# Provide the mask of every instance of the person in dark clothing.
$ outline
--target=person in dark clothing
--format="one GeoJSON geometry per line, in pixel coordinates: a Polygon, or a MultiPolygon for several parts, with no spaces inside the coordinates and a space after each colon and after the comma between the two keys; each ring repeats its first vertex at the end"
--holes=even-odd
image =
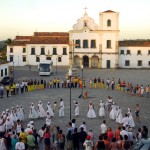
{"type": "Polygon", "coordinates": [[[7,133],[6,138],[6,144],[7,150],[11,150],[12,148],[11,142],[11,138],[10,133],[7,133]]]}
{"type": "Polygon", "coordinates": [[[145,126],[143,126],[142,133],[142,138],[147,139],[148,137],[148,128],[145,126]]]}
{"type": "Polygon", "coordinates": [[[101,134],[99,137],[99,140],[96,142],[95,147],[96,150],[105,150],[105,144],[103,140],[102,142],[103,138],[101,134]]]}
{"type": "Polygon", "coordinates": [[[84,148],[83,143],[84,143],[87,136],[87,133],[85,132],[83,127],[81,127],[80,130],[79,134],[80,146],[80,150],[83,150],[84,148]]]}
{"type": "Polygon", "coordinates": [[[72,140],[73,146],[73,150],[79,150],[79,133],[77,131],[77,127],[76,129],[75,127],[74,132],[72,135],[72,140]]]}
{"type": "Polygon", "coordinates": [[[35,128],[33,131],[33,135],[35,139],[35,142],[34,142],[37,148],[38,146],[38,138],[39,136],[35,128]]]}

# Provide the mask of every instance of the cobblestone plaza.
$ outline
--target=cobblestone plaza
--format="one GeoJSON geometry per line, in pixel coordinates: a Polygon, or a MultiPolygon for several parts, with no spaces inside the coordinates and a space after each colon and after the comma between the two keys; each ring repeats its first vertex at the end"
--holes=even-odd
{"type": "MultiPolygon", "coordinates": [[[[121,107],[123,115],[126,113],[128,108],[131,108],[132,114],[135,121],[135,106],[138,102],[141,107],[140,117],[141,123],[134,122],[136,125],[134,131],[136,132],[139,127],[146,125],[149,129],[150,123],[149,117],[150,115],[149,109],[150,107],[150,98],[134,96],[116,90],[112,91],[111,89],[109,90],[99,88],[93,89],[95,88],[89,89],[89,82],[90,78],[94,79],[99,77],[105,80],[114,78],[117,84],[118,79],[124,80],[127,82],[131,82],[135,85],[139,84],[139,85],[143,84],[145,86],[150,83],[150,70],[116,70],[112,69],[112,70],[105,69],[99,70],[101,69],[83,69],[83,75],[86,81],[86,88],[84,88],[83,91],[86,89],[88,92],[89,98],[86,100],[77,97],[82,93],[80,88],[73,89],[72,87],[71,92],[72,114],[72,118],[75,118],[74,113],[74,101],[78,101],[80,109],[80,114],[78,118],[76,118],[77,128],[85,120],[88,129],[92,129],[97,137],[100,132],[100,126],[102,123],[103,119],[100,119],[98,115],[99,113],[99,103],[101,99],[106,103],[108,95],[112,96],[114,102],[121,107]],[[94,104],[95,110],[97,117],[94,119],[87,119],[88,104],[91,100],[94,104]]],[[[66,133],[67,129],[66,125],[70,118],[70,89],[66,88],[59,88],[53,89],[46,88],[46,89],[31,91],[33,92],[27,92],[9,97],[8,99],[6,96],[6,91],[3,99],[0,99],[0,111],[6,110],[8,108],[10,109],[12,106],[21,105],[24,107],[25,114],[25,118],[24,125],[25,125],[30,121],[28,117],[31,103],[33,102],[37,110],[38,101],[42,101],[45,110],[46,110],[47,102],[51,102],[52,108],[55,101],[59,104],[60,97],[64,100],[65,108],[65,117],[59,118],[58,114],[58,110],[56,110],[54,118],[52,118],[52,124],[59,126],[63,129],[64,133],[66,133]]],[[[48,82],[50,79],[59,78],[63,81],[65,78],[65,74],[68,72],[66,67],[54,69],[54,74],[50,76],[42,76],[42,77],[38,75],[37,67],[32,67],[30,71],[27,67],[16,67],[14,74],[16,82],[21,82],[22,80],[31,79],[36,80],[34,79],[40,80],[42,79],[48,82]]],[[[116,129],[118,126],[116,122],[109,119],[108,111],[105,118],[107,127],[112,127],[112,129],[116,129]]],[[[37,129],[41,128],[44,123],[45,125],[45,118],[41,119],[37,119],[33,121],[35,121],[35,126],[37,129]]]]}

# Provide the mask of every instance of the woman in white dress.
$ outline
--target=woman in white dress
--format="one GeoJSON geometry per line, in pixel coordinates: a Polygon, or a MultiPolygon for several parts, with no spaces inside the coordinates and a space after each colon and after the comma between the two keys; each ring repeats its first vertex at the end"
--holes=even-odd
{"type": "Polygon", "coordinates": [[[117,107],[115,102],[113,102],[111,106],[111,110],[109,116],[111,120],[116,120],[117,107]]]}
{"type": "Polygon", "coordinates": [[[132,128],[136,127],[135,126],[135,125],[132,115],[130,108],[128,108],[128,112],[127,115],[128,113],[129,122],[129,126],[132,128]]]}
{"type": "Polygon", "coordinates": [[[38,112],[40,117],[43,118],[41,117],[46,117],[46,113],[42,105],[41,101],[39,101],[38,108],[38,112]]]}
{"type": "Polygon", "coordinates": [[[64,103],[62,99],[60,99],[60,103],[59,112],[59,117],[65,116],[64,115],[64,103]]]}
{"type": "Polygon", "coordinates": [[[20,120],[23,121],[24,119],[24,110],[22,104],[20,107],[20,120]]]}
{"type": "Polygon", "coordinates": [[[118,108],[116,116],[116,122],[120,124],[122,124],[122,121],[123,117],[121,108],[118,106],[118,108]]]}
{"type": "Polygon", "coordinates": [[[47,111],[46,116],[46,125],[49,126],[51,125],[51,116],[49,112],[50,111],[47,111]]]}
{"type": "Polygon", "coordinates": [[[94,111],[94,106],[90,100],[90,102],[88,107],[88,111],[87,116],[89,118],[96,118],[95,109],[94,111]]]}
{"type": "Polygon", "coordinates": [[[6,121],[3,117],[3,115],[1,115],[0,120],[0,132],[4,133],[5,131],[5,121],[6,121]]]}
{"type": "Polygon", "coordinates": [[[6,123],[6,132],[10,129],[12,129],[14,125],[14,123],[9,119],[11,118],[7,117],[6,121],[5,125],[6,123]]]}
{"type": "Polygon", "coordinates": [[[17,104],[16,108],[16,112],[17,120],[19,119],[20,121],[21,117],[20,115],[21,115],[19,106],[17,104]]]}
{"type": "Polygon", "coordinates": [[[99,106],[99,116],[103,118],[105,117],[105,105],[103,101],[101,99],[99,106]]]}
{"type": "Polygon", "coordinates": [[[51,107],[51,105],[49,101],[47,105],[47,110],[51,116],[52,118],[54,115],[54,113],[51,107]]]}
{"type": "Polygon", "coordinates": [[[36,112],[34,104],[32,103],[30,108],[30,112],[29,117],[30,118],[34,119],[39,117],[39,114],[36,112]]]}
{"type": "Polygon", "coordinates": [[[17,117],[15,111],[14,113],[15,109],[13,108],[12,108],[10,116],[10,121],[14,122],[14,124],[17,120],[17,117]]]}
{"type": "Polygon", "coordinates": [[[78,117],[79,115],[79,106],[78,102],[74,101],[75,105],[74,106],[75,112],[75,116],[78,117]]]}

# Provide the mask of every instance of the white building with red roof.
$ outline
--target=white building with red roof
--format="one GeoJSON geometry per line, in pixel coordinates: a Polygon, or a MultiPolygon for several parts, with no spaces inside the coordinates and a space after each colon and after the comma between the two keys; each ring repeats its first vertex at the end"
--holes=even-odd
{"type": "Polygon", "coordinates": [[[93,68],[150,68],[150,41],[146,40],[132,40],[119,41],[119,13],[111,10],[109,10],[99,13],[99,25],[95,23],[94,19],[89,17],[86,11],[82,17],[74,24],[72,29],[68,32],[35,32],[33,36],[16,36],[16,37],[11,44],[7,46],[7,61],[14,63],[14,66],[38,65],[40,61],[48,60],[52,60],[54,65],[63,66],[74,66],[81,67],[82,63],[84,67],[93,68]]]}

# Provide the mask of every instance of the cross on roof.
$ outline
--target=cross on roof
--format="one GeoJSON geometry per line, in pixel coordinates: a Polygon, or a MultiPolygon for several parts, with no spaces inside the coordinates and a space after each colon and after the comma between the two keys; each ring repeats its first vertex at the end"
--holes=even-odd
{"type": "Polygon", "coordinates": [[[83,8],[85,9],[85,13],[86,13],[86,9],[89,9],[87,7],[83,8]]]}

